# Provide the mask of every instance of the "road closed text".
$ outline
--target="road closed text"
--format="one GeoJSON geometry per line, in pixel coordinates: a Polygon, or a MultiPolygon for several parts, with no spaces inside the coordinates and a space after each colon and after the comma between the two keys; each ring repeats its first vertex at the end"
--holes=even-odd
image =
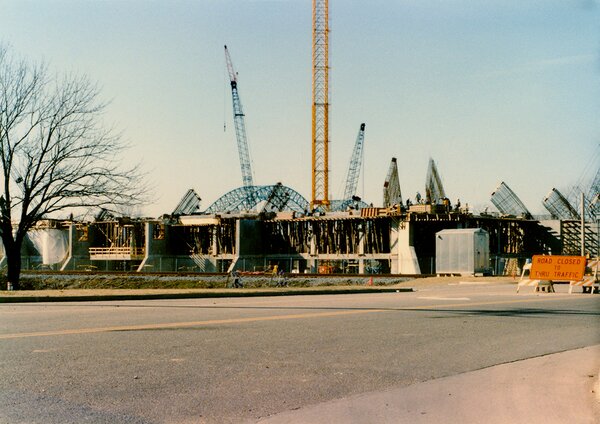
{"type": "Polygon", "coordinates": [[[586,258],[581,256],[534,255],[532,259],[532,264],[530,274],[530,278],[535,279],[551,280],[556,281],[574,281],[582,279],[584,274],[586,262],[586,258]]]}

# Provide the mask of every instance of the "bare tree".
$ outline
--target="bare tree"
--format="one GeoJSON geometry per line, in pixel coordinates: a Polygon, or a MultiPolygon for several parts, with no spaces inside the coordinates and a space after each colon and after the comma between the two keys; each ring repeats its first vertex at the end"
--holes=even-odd
{"type": "Polygon", "coordinates": [[[86,78],[72,75],[61,77],[51,75],[46,66],[33,64],[9,54],[8,48],[0,45],[0,157],[1,163],[0,188],[0,236],[4,245],[8,265],[7,277],[15,289],[19,288],[21,265],[20,251],[27,232],[40,220],[62,211],[80,207],[99,207],[109,209],[124,205],[135,205],[142,201],[145,190],[137,166],[124,169],[118,159],[125,149],[118,134],[102,126],[102,115],[107,105],[99,100],[99,89],[86,78]]]}

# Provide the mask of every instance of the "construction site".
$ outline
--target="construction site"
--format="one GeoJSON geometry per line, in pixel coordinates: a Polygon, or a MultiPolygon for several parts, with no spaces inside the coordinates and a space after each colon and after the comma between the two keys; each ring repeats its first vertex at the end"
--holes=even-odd
{"type": "Polygon", "coordinates": [[[599,217],[600,170],[595,166],[586,178],[586,185],[575,185],[571,192],[564,194],[552,187],[542,202],[549,214],[535,217],[505,182],[490,188],[490,200],[497,210],[476,213],[447,194],[435,161],[430,158],[422,194],[403,198],[396,158],[389,158],[388,172],[377,198],[363,199],[356,194],[363,163],[366,123],[360,124],[344,182],[344,193],[342,199],[331,199],[329,187],[329,21],[327,0],[314,0],[313,5],[312,48],[312,117],[311,198],[307,199],[295,190],[276,182],[271,185],[255,185],[237,74],[228,47],[224,48],[231,93],[233,116],[241,175],[241,186],[229,190],[210,205],[203,207],[200,195],[191,188],[177,206],[159,218],[130,218],[102,211],[90,223],[71,220],[43,220],[31,231],[22,252],[23,269],[148,272],[175,272],[222,273],[235,271],[263,272],[276,268],[292,273],[333,274],[459,274],[514,275],[533,254],[550,254],[600,256],[599,217]]]}

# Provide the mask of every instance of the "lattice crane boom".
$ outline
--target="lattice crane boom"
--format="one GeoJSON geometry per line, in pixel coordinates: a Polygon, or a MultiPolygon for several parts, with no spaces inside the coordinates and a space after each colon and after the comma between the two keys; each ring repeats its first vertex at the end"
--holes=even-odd
{"type": "Polygon", "coordinates": [[[237,74],[234,70],[230,55],[226,45],[224,45],[227,69],[229,74],[232,94],[233,108],[233,115],[240,163],[243,183],[243,186],[250,187],[254,185],[253,180],[253,176],[250,157],[245,124],[245,117],[237,86],[237,74]]]}
{"type": "Polygon", "coordinates": [[[402,198],[400,185],[399,181],[399,177],[396,158],[392,158],[384,184],[383,197],[383,207],[401,206],[403,202],[402,198]]]}
{"type": "Polygon", "coordinates": [[[328,183],[329,171],[329,158],[328,154],[329,132],[328,128],[329,110],[329,63],[328,59],[329,45],[329,15],[328,0],[313,0],[313,33],[312,64],[313,68],[312,79],[312,97],[313,101],[312,110],[312,194],[311,207],[329,209],[330,204],[328,183]]]}
{"type": "Polygon", "coordinates": [[[444,198],[446,198],[446,196],[439,173],[435,164],[434,160],[430,157],[429,164],[426,179],[426,202],[434,204],[440,202],[444,198]]]}
{"type": "Polygon", "coordinates": [[[354,147],[349,166],[343,199],[345,200],[350,199],[356,194],[357,187],[360,174],[363,155],[362,156],[364,141],[365,124],[361,123],[354,147]]]}

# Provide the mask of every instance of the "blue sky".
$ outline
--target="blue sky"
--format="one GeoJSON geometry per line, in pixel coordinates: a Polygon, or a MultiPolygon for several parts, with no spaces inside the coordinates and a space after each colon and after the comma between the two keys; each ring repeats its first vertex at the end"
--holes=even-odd
{"type": "MultiPolygon", "coordinates": [[[[342,195],[344,178],[360,123],[366,122],[364,171],[359,184],[359,195],[376,205],[381,204],[383,184],[391,157],[397,157],[403,197],[423,192],[428,159],[435,158],[448,196],[483,211],[499,181],[505,181],[534,213],[544,212],[540,202],[553,186],[567,193],[572,185],[590,176],[600,165],[600,3],[592,0],[444,0],[330,0],[330,99],[330,192],[334,199],[342,195]]],[[[124,140],[132,144],[126,160],[142,162],[149,175],[156,199],[141,211],[146,217],[171,212],[188,188],[196,189],[206,208],[223,193],[242,185],[232,118],[231,93],[226,75],[223,45],[227,44],[239,77],[239,92],[243,104],[256,184],[284,183],[311,199],[311,2],[307,0],[88,1],[78,0],[0,0],[0,41],[31,60],[46,60],[54,71],[83,73],[100,84],[104,97],[111,101],[105,118],[122,132],[124,140]]]]}

